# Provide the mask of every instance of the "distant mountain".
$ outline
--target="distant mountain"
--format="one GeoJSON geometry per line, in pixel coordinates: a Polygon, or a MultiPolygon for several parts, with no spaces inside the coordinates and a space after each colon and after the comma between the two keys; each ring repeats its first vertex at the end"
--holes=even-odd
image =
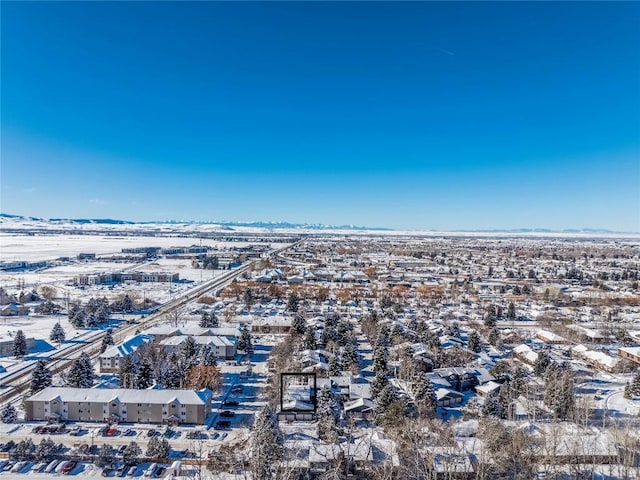
{"type": "MultiPolygon", "coordinates": [[[[102,219],[75,219],[53,218],[49,219],[0,213],[0,223],[3,219],[20,222],[39,222],[55,226],[63,224],[68,225],[168,225],[208,225],[217,227],[224,230],[232,230],[237,227],[244,228],[306,230],[385,231],[395,231],[395,229],[382,227],[372,227],[351,225],[332,225],[305,223],[252,221],[248,222],[236,221],[190,221],[180,220],[148,221],[136,222],[124,220],[106,218],[102,219]]],[[[593,228],[571,229],[519,228],[515,229],[487,229],[465,230],[449,230],[450,233],[518,234],[573,234],[596,235],[628,234],[637,235],[639,232],[623,232],[593,228]]],[[[432,229],[428,232],[441,232],[432,229]]],[[[419,230],[425,232],[428,230],[419,230]]]]}
{"type": "Polygon", "coordinates": [[[370,227],[351,225],[331,225],[282,222],[272,222],[254,221],[250,222],[224,221],[219,222],[215,221],[206,222],[174,220],[158,221],[148,221],[136,222],[114,219],[76,219],[54,218],[46,219],[35,217],[30,217],[0,213],[0,219],[4,218],[19,221],[41,222],[58,224],[62,223],[69,224],[85,225],[89,224],[118,225],[132,225],[165,224],[169,225],[174,224],[199,224],[218,225],[224,229],[230,230],[234,227],[244,227],[268,229],[299,229],[322,230],[363,230],[392,231],[393,229],[378,227],[370,227]]]}

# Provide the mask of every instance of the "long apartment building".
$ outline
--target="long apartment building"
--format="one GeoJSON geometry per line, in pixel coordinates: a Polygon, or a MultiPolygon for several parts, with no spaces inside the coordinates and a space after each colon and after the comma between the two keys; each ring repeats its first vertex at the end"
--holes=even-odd
{"type": "Polygon", "coordinates": [[[211,410],[212,390],[147,390],[125,389],[90,389],[59,387],[49,387],[25,400],[25,420],[87,421],[92,422],[124,422],[162,424],[204,424],[211,410]]]}

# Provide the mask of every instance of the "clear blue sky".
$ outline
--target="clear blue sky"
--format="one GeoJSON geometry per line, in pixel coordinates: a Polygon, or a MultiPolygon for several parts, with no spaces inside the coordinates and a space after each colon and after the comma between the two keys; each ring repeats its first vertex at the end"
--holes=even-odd
{"type": "Polygon", "coordinates": [[[136,220],[279,220],[421,229],[558,228],[594,227],[640,232],[640,2],[335,3],[1,2],[1,212],[48,217],[106,217],[136,220]]]}

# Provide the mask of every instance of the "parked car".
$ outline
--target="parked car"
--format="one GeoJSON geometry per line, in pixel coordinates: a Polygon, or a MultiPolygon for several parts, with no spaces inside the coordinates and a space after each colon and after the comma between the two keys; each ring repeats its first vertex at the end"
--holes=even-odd
{"type": "Polygon", "coordinates": [[[157,464],[155,463],[153,463],[145,470],[144,475],[146,477],[151,477],[157,466],[157,464]]]}
{"type": "Polygon", "coordinates": [[[227,406],[231,407],[234,406],[238,406],[239,404],[239,402],[238,401],[228,400],[224,402],[223,401],[223,406],[227,406]]]}
{"type": "Polygon", "coordinates": [[[123,435],[126,436],[130,436],[135,435],[135,431],[130,428],[128,428],[124,431],[123,435]]]}
{"type": "Polygon", "coordinates": [[[12,473],[17,473],[24,469],[27,465],[30,462],[26,461],[19,461],[21,462],[17,462],[11,470],[12,473]]]}
{"type": "Polygon", "coordinates": [[[65,465],[62,470],[62,474],[64,475],[68,475],[77,465],[77,461],[75,461],[71,460],[73,461],[68,461],[65,465]]]}
{"type": "Polygon", "coordinates": [[[111,469],[107,468],[104,468],[101,473],[102,476],[104,477],[108,477],[111,473],[111,469]]]}
{"type": "Polygon", "coordinates": [[[235,413],[227,410],[220,413],[220,416],[226,418],[230,418],[235,416],[235,413]]]}
{"type": "Polygon", "coordinates": [[[136,466],[131,466],[127,472],[127,475],[130,476],[135,476],[135,475],[137,468],[136,466]]]}
{"type": "Polygon", "coordinates": [[[156,435],[157,431],[153,429],[152,429],[147,432],[147,437],[152,437],[156,435]]]}
{"type": "Polygon", "coordinates": [[[50,473],[54,471],[54,470],[61,461],[59,460],[54,460],[50,462],[44,470],[44,473],[50,473]]]}

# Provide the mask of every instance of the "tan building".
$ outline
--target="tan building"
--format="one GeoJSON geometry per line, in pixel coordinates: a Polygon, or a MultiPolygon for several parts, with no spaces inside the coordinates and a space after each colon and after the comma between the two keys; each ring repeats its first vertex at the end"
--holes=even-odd
{"type": "Polygon", "coordinates": [[[618,355],[623,358],[627,359],[640,365],[640,346],[636,346],[634,347],[621,347],[618,352],[618,355]]]}
{"type": "Polygon", "coordinates": [[[42,420],[104,422],[109,421],[122,422],[168,424],[204,424],[211,409],[212,392],[208,390],[147,390],[125,389],[91,389],[56,387],[49,387],[25,400],[25,421],[42,420]]]}

